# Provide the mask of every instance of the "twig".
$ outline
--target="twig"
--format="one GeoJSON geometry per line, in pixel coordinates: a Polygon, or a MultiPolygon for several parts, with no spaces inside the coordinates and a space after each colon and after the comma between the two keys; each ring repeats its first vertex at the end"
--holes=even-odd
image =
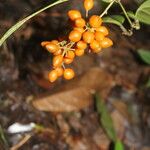
{"type": "Polygon", "coordinates": [[[122,10],[128,21],[132,29],[133,25],[124,7],[120,1],[121,0],[117,0],[117,2],[120,6],[122,10]]]}
{"type": "Polygon", "coordinates": [[[27,134],[19,143],[15,145],[11,148],[9,149],[12,150],[17,150],[29,140],[32,136],[29,134],[27,134]]]}
{"type": "Polygon", "coordinates": [[[114,3],[116,1],[114,0],[106,7],[106,8],[102,14],[100,15],[101,19],[105,14],[107,14],[108,11],[114,3]]]}

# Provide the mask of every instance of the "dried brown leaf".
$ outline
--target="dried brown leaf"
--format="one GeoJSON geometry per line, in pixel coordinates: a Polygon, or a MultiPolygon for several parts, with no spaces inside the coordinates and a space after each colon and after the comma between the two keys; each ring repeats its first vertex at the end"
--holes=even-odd
{"type": "Polygon", "coordinates": [[[63,92],[65,91],[58,93],[51,95],[53,96],[48,96],[38,99],[37,100],[33,102],[33,106],[39,110],[44,111],[61,112],[66,112],[75,111],[86,107],[90,105],[92,101],[91,94],[89,89],[84,87],[79,87],[74,89],[73,89],[63,92]]]}
{"type": "Polygon", "coordinates": [[[110,89],[112,85],[112,81],[113,81],[109,74],[103,71],[99,68],[95,68],[90,70],[85,74],[84,75],[69,82],[58,89],[56,89],[54,94],[46,96],[44,96],[33,101],[33,106],[37,109],[41,111],[61,112],[66,112],[75,111],[88,107],[92,102],[92,94],[90,94],[94,91],[100,91],[103,98],[104,97],[105,97],[110,89]]]}
{"type": "Polygon", "coordinates": [[[130,124],[132,122],[132,118],[128,110],[129,110],[127,104],[123,102],[120,100],[116,100],[112,102],[113,106],[118,110],[125,119],[127,119],[127,120],[130,124]]]}

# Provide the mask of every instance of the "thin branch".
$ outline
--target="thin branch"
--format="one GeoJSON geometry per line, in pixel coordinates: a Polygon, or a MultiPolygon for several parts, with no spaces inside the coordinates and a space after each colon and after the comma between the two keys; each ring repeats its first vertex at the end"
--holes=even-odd
{"type": "Polygon", "coordinates": [[[105,14],[107,14],[108,11],[114,3],[116,1],[114,0],[106,7],[106,8],[102,14],[100,15],[101,19],[105,14]]]}
{"type": "Polygon", "coordinates": [[[28,134],[29,135],[27,135],[17,144],[10,148],[10,150],[17,150],[27,142],[32,136],[28,134]]]}
{"type": "Polygon", "coordinates": [[[0,45],[1,47],[3,43],[16,31],[25,23],[32,18],[42,12],[48,9],[49,8],[61,3],[68,1],[69,0],[57,0],[59,1],[54,2],[56,3],[50,4],[49,5],[45,7],[30,15],[22,20],[18,22],[14,25],[4,34],[0,40],[0,45]]]}
{"type": "Polygon", "coordinates": [[[121,0],[119,0],[117,1],[121,8],[129,23],[132,29],[133,25],[124,7],[120,1],[121,0]]]}

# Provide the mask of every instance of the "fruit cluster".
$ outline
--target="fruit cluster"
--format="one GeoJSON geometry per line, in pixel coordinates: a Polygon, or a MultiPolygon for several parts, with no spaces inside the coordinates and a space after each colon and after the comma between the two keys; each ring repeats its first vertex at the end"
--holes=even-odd
{"type": "MultiPolygon", "coordinates": [[[[102,18],[96,15],[91,16],[87,22],[84,18],[83,19],[81,13],[77,10],[69,10],[68,15],[69,19],[72,21],[73,25],[73,30],[69,33],[68,38],[68,40],[58,41],[59,40],[45,41],[40,44],[48,50],[48,51],[54,55],[52,62],[53,66],[53,70],[49,72],[49,80],[50,82],[54,82],[59,77],[64,76],[65,79],[68,80],[72,79],[75,75],[74,71],[73,70],[69,68],[65,68],[65,64],[71,64],[76,56],[80,56],[84,55],[86,49],[87,49],[91,52],[96,53],[100,52],[103,48],[107,48],[113,45],[113,43],[111,39],[107,37],[106,37],[109,33],[108,29],[104,26],[102,26],[102,18]]],[[[88,11],[92,9],[94,5],[94,1],[92,0],[84,0],[84,7],[86,11],[86,17],[88,17],[88,11]]]]}

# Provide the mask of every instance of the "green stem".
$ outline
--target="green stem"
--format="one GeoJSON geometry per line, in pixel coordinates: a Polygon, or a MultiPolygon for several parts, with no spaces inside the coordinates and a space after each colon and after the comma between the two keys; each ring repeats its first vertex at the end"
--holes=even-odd
{"type": "Polygon", "coordinates": [[[42,12],[48,9],[49,8],[61,3],[68,1],[69,0],[57,0],[59,1],[54,2],[56,3],[50,4],[47,6],[43,8],[32,14],[28,16],[22,20],[18,22],[14,25],[4,34],[0,40],[0,46],[2,46],[2,45],[6,40],[7,39],[17,30],[25,23],[32,18],[42,12]]]}
{"type": "Polygon", "coordinates": [[[117,2],[120,6],[122,10],[128,21],[132,29],[133,25],[125,9],[120,0],[117,0],[117,2]]]}
{"type": "Polygon", "coordinates": [[[107,14],[108,11],[114,3],[116,1],[114,0],[106,7],[106,8],[102,14],[100,15],[101,19],[105,14],[107,14]]]}

